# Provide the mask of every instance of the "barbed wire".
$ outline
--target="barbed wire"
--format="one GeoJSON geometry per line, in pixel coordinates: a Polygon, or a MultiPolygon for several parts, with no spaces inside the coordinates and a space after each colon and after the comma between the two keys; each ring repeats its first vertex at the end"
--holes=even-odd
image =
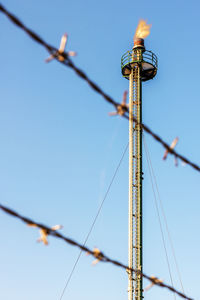
{"type": "MultiPolygon", "coordinates": [[[[44,47],[50,54],[54,54],[55,58],[57,61],[74,70],[77,75],[87,82],[90,87],[102,96],[105,100],[111,104],[117,109],[120,105],[119,103],[115,101],[112,97],[107,94],[93,81],[79,68],[71,61],[67,52],[59,53],[59,58],[61,55],[64,59],[64,61],[59,60],[57,55],[57,58],[55,54],[59,50],[46,42],[41,38],[41,37],[26,26],[15,16],[11,13],[0,3],[0,11],[4,14],[17,26],[23,30],[27,34],[35,41],[44,47]]],[[[171,149],[169,145],[159,136],[155,133],[145,124],[141,123],[140,126],[158,142],[166,149],[170,152],[169,153],[189,165],[196,170],[200,172],[200,166],[192,162],[188,159],[182,155],[178,153],[173,149],[171,149]]],[[[128,114],[128,108],[123,108],[126,112],[123,116],[124,118],[129,119],[128,114]]],[[[138,124],[137,120],[133,117],[133,122],[138,124]]]]}
{"type": "MultiPolygon", "coordinates": [[[[64,61],[58,60],[58,59],[55,55],[55,59],[56,59],[61,63],[71,68],[76,72],[78,76],[87,81],[90,86],[98,93],[102,95],[108,102],[112,104],[116,107],[120,104],[118,103],[108,95],[95,83],[91,80],[89,78],[82,70],[76,67],[70,59],[67,52],[64,51],[58,55],[64,57],[64,61]]],[[[6,9],[5,8],[1,3],[0,6],[0,11],[6,15],[15,25],[19,27],[24,31],[35,41],[46,48],[46,49],[50,54],[54,54],[59,50],[46,42],[41,37],[26,26],[15,16],[6,9]]]]}
{"type": "Polygon", "coordinates": [[[190,300],[194,300],[169,285],[164,283],[161,281],[159,281],[157,277],[152,277],[138,271],[134,269],[130,268],[126,265],[116,260],[110,258],[97,249],[96,250],[92,250],[70,238],[63,235],[51,228],[45,225],[34,221],[17,213],[17,212],[1,204],[0,205],[0,209],[6,213],[10,215],[19,219],[28,225],[31,226],[37,227],[46,231],[46,235],[50,235],[56,238],[58,238],[73,246],[77,247],[83,251],[87,253],[92,255],[94,257],[99,261],[113,264],[114,265],[124,269],[127,271],[130,271],[135,273],[139,273],[140,275],[154,284],[163,288],[165,288],[185,299],[190,300]]]}
{"type": "MultiPolygon", "coordinates": [[[[99,259],[99,261],[111,263],[117,266],[122,268],[136,273],[140,273],[139,271],[130,268],[124,264],[118,261],[112,259],[105,255],[101,252],[97,254],[96,252],[81,244],[69,238],[62,235],[49,227],[22,216],[14,211],[0,204],[0,209],[10,215],[19,219],[27,224],[32,225],[45,230],[47,234],[61,239],[70,244],[79,248],[83,251],[88,253],[99,259]]],[[[120,104],[107,94],[80,69],[81,68],[76,67],[69,57],[67,52],[63,52],[60,56],[61,56],[66,60],[62,61],[58,60],[58,57],[54,56],[59,62],[69,67],[75,71],[77,75],[87,82],[91,88],[101,95],[106,101],[111,103],[116,109],[120,104]]],[[[15,16],[11,13],[0,3],[0,11],[6,15],[15,25],[19,27],[35,41],[44,47],[51,54],[55,54],[58,50],[58,49],[45,42],[40,36],[27,27],[15,16]]],[[[144,124],[140,124],[141,127],[165,148],[169,151],[170,154],[178,158],[196,170],[200,172],[200,167],[185,157],[181,155],[171,148],[162,138],[152,131],[149,127],[144,124]]],[[[143,273],[141,273],[142,276],[154,284],[167,289],[175,293],[184,299],[193,300],[192,298],[188,297],[182,293],[178,291],[172,287],[160,281],[160,283],[156,277],[156,279],[143,273]]],[[[129,119],[128,115],[126,113],[128,113],[128,109],[125,108],[126,112],[122,117],[129,119]]],[[[133,122],[138,123],[134,116],[133,117],[133,122]]]]}

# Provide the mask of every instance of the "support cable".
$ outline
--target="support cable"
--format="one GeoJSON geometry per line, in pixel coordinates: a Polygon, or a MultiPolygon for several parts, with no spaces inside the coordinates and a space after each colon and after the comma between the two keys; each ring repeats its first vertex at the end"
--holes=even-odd
{"type": "MultiPolygon", "coordinates": [[[[95,217],[92,224],[86,237],[83,244],[85,246],[93,229],[99,215],[110,190],[114,180],[120,167],[124,157],[128,148],[129,143],[128,143],[125,148],[125,150],[124,150],[121,158],[114,173],[110,183],[105,194],[97,212],[96,216],[95,217]]],[[[61,295],[59,299],[60,300],[62,299],[65,292],[68,286],[74,272],[80,258],[83,251],[82,249],[81,249],[76,260],[65,285],[61,295]]]]}
{"type": "MultiPolygon", "coordinates": [[[[163,231],[161,219],[159,211],[158,203],[155,190],[154,187],[153,178],[151,169],[149,160],[150,160],[149,156],[148,155],[146,142],[143,134],[144,147],[145,149],[147,163],[149,172],[150,175],[152,188],[154,196],[154,203],[155,205],[158,218],[160,230],[161,232],[162,240],[165,253],[167,265],[168,266],[168,270],[172,287],[174,287],[172,276],[171,268],[170,266],[168,254],[165,240],[164,236],[164,232],[163,231]]],[[[176,300],[176,296],[174,292],[174,299],[176,300]]]]}
{"type": "Polygon", "coordinates": [[[160,194],[158,186],[157,181],[153,167],[152,162],[150,157],[150,153],[148,149],[148,147],[145,140],[145,136],[143,134],[144,143],[146,144],[146,148],[147,154],[148,155],[150,164],[151,170],[154,180],[157,192],[158,198],[160,204],[161,210],[163,217],[167,233],[174,260],[178,276],[181,287],[183,293],[185,293],[181,276],[181,273],[179,268],[178,263],[176,256],[175,250],[171,236],[168,224],[167,219],[164,208],[162,200],[160,194]]]}

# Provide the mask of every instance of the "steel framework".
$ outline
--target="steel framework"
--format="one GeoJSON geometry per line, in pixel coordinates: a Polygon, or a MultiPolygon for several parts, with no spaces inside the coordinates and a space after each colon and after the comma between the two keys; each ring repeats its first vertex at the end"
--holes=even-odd
{"type": "Polygon", "coordinates": [[[142,237],[142,182],[143,178],[142,165],[142,128],[140,125],[142,122],[142,81],[146,81],[153,78],[156,74],[157,70],[157,58],[151,51],[145,51],[143,44],[133,47],[133,51],[127,51],[122,58],[122,73],[125,78],[129,79],[129,246],[128,263],[130,268],[133,268],[137,271],[134,275],[133,272],[128,271],[128,299],[133,300],[133,295],[135,296],[135,300],[142,300],[143,296],[143,283],[141,274],[143,266],[142,253],[143,248],[142,237]],[[133,116],[137,121],[133,122],[133,116]]]}

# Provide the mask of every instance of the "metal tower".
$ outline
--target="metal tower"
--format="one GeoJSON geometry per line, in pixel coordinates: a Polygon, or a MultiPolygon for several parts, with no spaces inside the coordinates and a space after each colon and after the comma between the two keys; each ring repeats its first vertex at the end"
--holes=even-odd
{"type": "Polygon", "coordinates": [[[144,40],[140,38],[136,38],[134,41],[134,46],[132,50],[125,53],[122,57],[121,61],[122,75],[129,80],[129,254],[128,258],[129,268],[133,268],[139,273],[128,272],[128,300],[133,300],[133,295],[136,300],[142,300],[143,296],[143,285],[141,273],[143,268],[142,253],[143,244],[142,241],[142,174],[143,176],[142,167],[142,128],[140,125],[142,122],[142,81],[146,81],[151,79],[157,74],[157,57],[150,51],[146,51],[144,45],[144,40]]]}

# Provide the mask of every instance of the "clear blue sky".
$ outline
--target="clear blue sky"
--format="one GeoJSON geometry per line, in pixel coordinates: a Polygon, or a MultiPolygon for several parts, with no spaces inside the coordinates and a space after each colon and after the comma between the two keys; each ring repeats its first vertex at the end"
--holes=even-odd
{"type": "MultiPolygon", "coordinates": [[[[128,122],[118,117],[109,117],[107,113],[114,109],[70,70],[55,61],[45,65],[48,53],[0,14],[0,96],[0,197],[2,203],[29,217],[48,225],[62,224],[64,234],[82,242],[86,235],[128,140],[128,122]]],[[[116,1],[110,0],[94,1],[88,0],[58,1],[14,1],[8,0],[1,3],[5,6],[52,45],[58,46],[63,32],[70,34],[67,50],[75,50],[79,55],[72,60],[81,68],[113,98],[120,102],[124,90],[128,88],[128,81],[121,76],[120,63],[121,56],[132,47],[132,40],[139,18],[145,18],[152,24],[151,35],[145,40],[146,48],[158,55],[159,69],[155,79],[143,84],[143,121],[170,143],[175,136],[180,136],[177,151],[200,164],[199,151],[199,113],[200,109],[199,80],[200,61],[198,51],[200,47],[199,24],[199,1],[116,1]]],[[[0,265],[0,297],[4,300],[41,300],[58,300],[79,251],[72,247],[50,237],[48,248],[36,242],[38,231],[2,213],[0,223],[1,248],[0,265]]],[[[199,190],[200,174],[188,166],[175,168],[173,157],[168,157],[166,162],[161,161],[165,149],[150,137],[146,137],[178,260],[186,294],[199,300],[199,255],[200,251],[199,232],[200,221],[199,214],[200,205],[199,190]]],[[[88,243],[89,248],[96,246],[112,257],[127,263],[128,205],[128,157],[127,153],[88,243]]],[[[127,273],[113,266],[102,264],[91,266],[92,259],[84,254],[81,259],[63,299],[99,300],[103,299],[127,300],[127,273]]],[[[146,162],[144,158],[144,272],[150,275],[156,275],[170,283],[158,222],[153,201],[153,195],[146,162]]],[[[145,299],[174,299],[172,294],[156,287],[145,294],[145,299]]],[[[175,285],[180,291],[180,286],[170,252],[175,285]]]]}

